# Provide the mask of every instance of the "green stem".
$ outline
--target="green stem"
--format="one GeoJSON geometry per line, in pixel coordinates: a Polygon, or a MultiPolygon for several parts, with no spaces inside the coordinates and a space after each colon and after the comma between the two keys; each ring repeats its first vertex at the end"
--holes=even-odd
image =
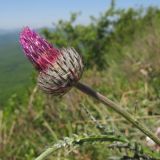
{"type": "Polygon", "coordinates": [[[75,87],[81,91],[96,99],[109,107],[122,116],[131,123],[138,129],[142,132],[147,136],[153,140],[156,144],[160,145],[160,139],[153,134],[150,130],[138,121],[133,118],[131,114],[130,114],[126,111],[119,105],[112,101],[106,97],[95,91],[89,87],[79,82],[75,84],[75,87]]]}
{"type": "Polygon", "coordinates": [[[45,159],[54,152],[60,148],[57,148],[53,146],[54,147],[50,147],[45,150],[42,154],[35,159],[36,160],[44,160],[45,159]]]}
{"type": "Polygon", "coordinates": [[[93,142],[97,141],[99,142],[110,141],[108,142],[112,141],[111,142],[115,141],[124,142],[129,142],[125,139],[124,138],[124,137],[117,136],[116,138],[116,136],[106,135],[102,135],[100,136],[96,136],[88,137],[80,138],[78,141],[78,139],[73,142],[76,144],[81,144],[85,142],[93,142]]]}
{"type": "Polygon", "coordinates": [[[51,147],[47,148],[40,156],[35,159],[36,160],[43,160],[45,159],[54,152],[57,151],[57,150],[67,146],[75,145],[79,145],[84,143],[87,142],[98,142],[96,141],[101,142],[107,141],[111,142],[115,141],[124,142],[129,142],[123,137],[108,135],[101,135],[99,136],[84,137],[78,138],[80,137],[73,139],[75,138],[71,139],[73,138],[69,138],[68,142],[64,140],[65,141],[60,141],[60,142],[56,144],[51,147]]]}

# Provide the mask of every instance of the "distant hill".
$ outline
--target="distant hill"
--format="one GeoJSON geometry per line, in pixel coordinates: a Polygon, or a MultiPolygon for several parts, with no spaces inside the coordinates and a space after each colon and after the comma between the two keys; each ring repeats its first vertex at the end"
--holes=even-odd
{"type": "Polygon", "coordinates": [[[2,46],[11,44],[16,43],[18,44],[17,41],[18,43],[18,39],[19,31],[14,31],[10,32],[12,31],[9,32],[0,30],[0,44],[1,48],[2,46]]]}
{"type": "Polygon", "coordinates": [[[2,29],[0,27],[0,35],[4,35],[12,32],[13,33],[19,30],[17,29],[18,30],[14,30],[2,29]]]}
{"type": "Polygon", "coordinates": [[[4,104],[7,99],[13,94],[15,94],[23,90],[24,87],[30,83],[30,78],[32,70],[31,71],[31,66],[23,54],[18,41],[19,32],[18,31],[5,33],[0,30],[0,105],[4,104]]]}

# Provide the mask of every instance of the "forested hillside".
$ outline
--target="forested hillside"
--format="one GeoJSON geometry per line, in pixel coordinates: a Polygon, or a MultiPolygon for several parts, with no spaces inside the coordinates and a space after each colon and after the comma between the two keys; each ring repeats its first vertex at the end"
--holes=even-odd
{"type": "MultiPolygon", "coordinates": [[[[31,72],[32,74],[31,66],[29,65],[21,51],[20,46],[18,40],[19,32],[15,31],[12,31],[14,32],[0,34],[0,74],[1,72],[0,81],[0,105],[6,104],[7,100],[13,95],[19,94],[25,92],[21,90],[23,90],[28,86],[31,81],[31,72]]],[[[2,105],[1,109],[3,107],[2,105]]]]}

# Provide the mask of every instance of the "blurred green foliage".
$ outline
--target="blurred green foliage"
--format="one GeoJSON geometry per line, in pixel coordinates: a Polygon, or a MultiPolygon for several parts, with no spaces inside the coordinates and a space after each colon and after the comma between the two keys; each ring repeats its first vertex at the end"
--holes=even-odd
{"type": "MultiPolygon", "coordinates": [[[[55,26],[53,30],[45,29],[42,32],[47,39],[57,47],[73,47],[82,54],[86,65],[86,69],[82,78],[82,82],[86,83],[110,98],[118,102],[136,118],[140,121],[144,123],[154,132],[160,125],[159,116],[160,118],[160,72],[159,68],[160,64],[160,9],[154,7],[135,9],[131,8],[126,10],[122,9],[116,9],[113,0],[110,8],[105,12],[101,14],[98,18],[91,17],[91,22],[85,25],[76,23],[76,19],[79,14],[72,14],[69,21],[60,20],[55,26]]],[[[88,115],[83,111],[82,106],[85,106],[97,120],[101,124],[110,131],[114,130],[114,134],[127,136],[131,143],[137,142],[141,143],[143,152],[158,159],[160,156],[159,152],[151,152],[150,148],[146,146],[145,137],[132,126],[116,114],[102,105],[79,92],[75,89],[73,89],[63,97],[53,97],[37,91],[31,86],[26,93],[25,91],[19,95],[13,95],[8,101],[5,108],[0,113],[0,158],[9,160],[14,159],[18,160],[25,159],[30,160],[40,154],[46,147],[51,145],[58,140],[64,137],[71,137],[75,134],[80,135],[84,134],[93,135],[99,134],[100,132],[88,115]]],[[[51,159],[74,160],[91,160],[112,159],[125,160],[125,156],[132,156],[134,152],[117,148],[110,150],[108,147],[109,143],[94,144],[85,144],[79,148],[68,148],[57,152],[49,158],[51,159]]]]}
{"type": "Polygon", "coordinates": [[[111,58],[108,58],[108,56],[112,56],[117,59],[121,59],[123,52],[123,47],[128,46],[132,43],[137,35],[142,36],[146,33],[144,31],[147,27],[152,25],[155,21],[159,21],[160,17],[160,13],[159,9],[154,8],[150,7],[147,11],[141,8],[136,10],[132,8],[127,10],[121,9],[117,9],[113,1],[110,7],[107,11],[103,13],[97,18],[91,16],[91,21],[88,25],[80,24],[76,24],[76,20],[80,13],[75,13],[71,14],[71,17],[69,21],[59,20],[59,22],[54,25],[54,30],[52,31],[46,28],[42,32],[47,39],[53,44],[58,47],[69,47],[71,46],[75,48],[82,54],[86,64],[86,67],[91,68],[97,64],[98,69],[106,69],[110,63],[111,58]]]}
{"type": "Polygon", "coordinates": [[[6,105],[7,101],[12,94],[18,94],[22,96],[23,97],[24,92],[32,83],[31,81],[32,77],[31,72],[32,74],[32,68],[31,66],[26,59],[22,52],[19,44],[18,43],[18,33],[14,33],[13,35],[7,35],[0,37],[0,110],[4,106],[6,105]]]}

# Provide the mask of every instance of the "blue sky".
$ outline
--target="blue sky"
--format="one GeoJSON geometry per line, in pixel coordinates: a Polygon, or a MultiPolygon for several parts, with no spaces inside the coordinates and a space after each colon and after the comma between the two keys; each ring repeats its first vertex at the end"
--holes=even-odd
{"type": "MultiPolygon", "coordinates": [[[[72,12],[76,12],[81,11],[82,15],[78,18],[78,22],[83,23],[87,23],[89,20],[89,16],[92,15],[97,16],[102,12],[109,7],[110,3],[110,0],[0,0],[0,29],[11,29],[20,28],[27,25],[33,28],[37,28],[46,26],[51,27],[53,22],[57,22],[57,20],[62,19],[69,19],[71,11],[72,12]]],[[[116,2],[116,6],[120,8],[125,8],[142,6],[145,7],[152,5],[160,7],[160,0],[117,0],[116,2]]]]}

